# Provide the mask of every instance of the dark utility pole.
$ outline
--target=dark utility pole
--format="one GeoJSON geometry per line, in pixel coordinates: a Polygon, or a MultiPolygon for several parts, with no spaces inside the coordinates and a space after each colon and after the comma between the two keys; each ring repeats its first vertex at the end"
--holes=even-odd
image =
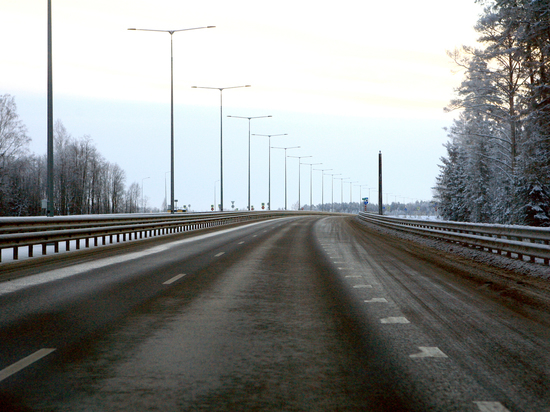
{"type": "Polygon", "coordinates": [[[47,88],[47,210],[47,216],[54,217],[54,181],[53,176],[54,172],[53,149],[53,98],[52,75],[52,35],[51,12],[51,0],[48,0],[47,45],[48,49],[47,88]]]}
{"type": "Polygon", "coordinates": [[[383,215],[383,206],[382,201],[383,197],[382,188],[382,154],[380,150],[379,155],[379,186],[378,190],[379,198],[378,205],[379,203],[379,215],[383,215]]]}

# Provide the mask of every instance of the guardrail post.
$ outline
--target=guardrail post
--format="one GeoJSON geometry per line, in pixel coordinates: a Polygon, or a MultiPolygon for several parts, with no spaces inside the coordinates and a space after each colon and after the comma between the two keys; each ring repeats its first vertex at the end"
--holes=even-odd
{"type": "Polygon", "coordinates": [[[47,253],[47,243],[43,243],[42,246],[42,255],[46,255],[47,253]]]}
{"type": "MultiPolygon", "coordinates": [[[[29,257],[33,257],[33,253],[34,245],[29,245],[28,250],[28,255],[29,257]]],[[[0,251],[0,258],[1,256],[1,249],[0,251]]]]}
{"type": "Polygon", "coordinates": [[[13,260],[18,260],[18,246],[15,246],[13,249],[13,260]]]}
{"type": "Polygon", "coordinates": [[[66,243],[66,251],[70,251],[70,240],[67,240],[66,243]]]}
{"type": "Polygon", "coordinates": [[[56,241],[54,243],[54,253],[59,253],[59,243],[60,242],[56,241]]]}

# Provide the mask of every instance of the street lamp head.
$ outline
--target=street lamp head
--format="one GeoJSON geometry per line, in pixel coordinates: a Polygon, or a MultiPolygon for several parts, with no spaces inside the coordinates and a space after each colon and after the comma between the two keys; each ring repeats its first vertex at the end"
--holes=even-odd
{"type": "Polygon", "coordinates": [[[251,134],[254,136],[272,137],[281,136],[285,136],[289,134],[286,133],[284,134],[275,134],[271,135],[263,134],[251,134]]]}
{"type": "Polygon", "coordinates": [[[248,119],[248,120],[262,118],[271,118],[272,116],[273,115],[259,116],[250,117],[242,116],[237,116],[227,115],[227,117],[237,118],[248,119]]]}

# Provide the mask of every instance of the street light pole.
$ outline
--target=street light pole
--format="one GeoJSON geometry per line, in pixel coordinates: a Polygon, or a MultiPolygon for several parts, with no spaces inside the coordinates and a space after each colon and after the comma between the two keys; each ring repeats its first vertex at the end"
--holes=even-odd
{"type": "Polygon", "coordinates": [[[334,176],[341,175],[341,173],[337,174],[326,174],[332,176],[332,191],[331,189],[332,194],[331,202],[332,204],[331,209],[334,213],[334,189],[334,176]]]}
{"type": "MultiPolygon", "coordinates": [[[[220,180],[216,180],[215,182],[214,189],[214,202],[213,207],[214,205],[214,210],[217,210],[218,208],[216,202],[216,188],[217,182],[220,182],[220,180]]],[[[222,208],[221,208],[222,210],[224,209],[222,208]]]]}
{"type": "Polygon", "coordinates": [[[300,146],[295,146],[297,147],[273,147],[271,148],[278,149],[284,149],[285,153],[285,210],[287,210],[287,159],[286,150],[291,149],[300,148],[300,146]]]}
{"type": "Polygon", "coordinates": [[[254,136],[261,136],[268,137],[268,148],[269,146],[268,153],[268,159],[269,157],[268,164],[268,210],[271,210],[271,195],[270,197],[271,192],[270,187],[271,189],[271,175],[270,158],[271,160],[270,153],[271,148],[270,143],[270,138],[272,137],[281,136],[285,136],[288,134],[284,133],[286,134],[267,135],[259,134],[251,134],[254,136]]]}
{"type": "Polygon", "coordinates": [[[349,178],[335,178],[341,180],[341,202],[342,212],[343,210],[343,180],[351,179],[349,178]]]}
{"type": "Polygon", "coordinates": [[[324,211],[324,174],[325,176],[324,172],[327,171],[334,170],[332,169],[314,169],[312,170],[322,171],[322,197],[321,210],[324,211]]]}
{"type": "Polygon", "coordinates": [[[315,163],[313,164],[309,163],[305,163],[303,164],[310,165],[310,211],[312,211],[312,177],[313,165],[320,165],[323,163],[315,163]]]}
{"type": "Polygon", "coordinates": [[[251,148],[250,139],[251,135],[250,130],[250,121],[253,119],[265,118],[272,117],[271,115],[263,116],[248,117],[238,116],[234,116],[228,115],[227,117],[246,119],[248,119],[249,128],[248,133],[248,209],[250,212],[251,208],[251,193],[250,184],[251,174],[250,170],[251,160],[250,155],[251,157],[251,148]]]}
{"type": "MultiPolygon", "coordinates": [[[[223,181],[223,107],[222,94],[223,90],[228,89],[241,88],[252,87],[249,85],[245,85],[243,86],[235,86],[219,88],[213,87],[192,86],[192,88],[211,89],[215,89],[220,91],[220,183],[220,211],[224,211],[223,190],[223,186],[224,188],[223,181]]],[[[217,208],[217,205],[214,206],[217,208]]]]}
{"type": "Polygon", "coordinates": [[[138,31],[148,31],[170,33],[171,58],[171,213],[174,214],[174,113],[173,90],[173,34],[176,32],[204,29],[215,28],[215,26],[207,26],[201,27],[173,30],[140,29],[134,28],[130,28],[127,30],[138,31]]]}
{"type": "Polygon", "coordinates": [[[52,9],[51,4],[51,0],[48,0],[47,17],[47,51],[48,55],[47,62],[47,197],[46,212],[47,216],[54,217],[54,153],[53,124],[53,88],[52,79],[53,75],[52,68],[52,30],[51,13],[52,9]]]}
{"type": "Polygon", "coordinates": [[[309,158],[314,156],[289,156],[287,157],[298,158],[299,160],[299,193],[298,210],[301,210],[301,168],[301,158],[309,158]]]}

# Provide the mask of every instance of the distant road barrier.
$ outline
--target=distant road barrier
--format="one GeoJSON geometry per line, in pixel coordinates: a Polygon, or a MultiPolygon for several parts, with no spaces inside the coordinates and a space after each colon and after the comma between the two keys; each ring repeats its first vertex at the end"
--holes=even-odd
{"type": "Polygon", "coordinates": [[[520,226],[511,226],[491,224],[479,224],[455,222],[425,221],[421,220],[393,218],[367,213],[360,213],[358,219],[382,226],[402,231],[413,233],[424,236],[484,249],[493,253],[504,254],[511,258],[515,256],[522,261],[526,255],[533,263],[536,258],[542,259],[546,265],[550,265],[550,228],[544,228],[520,226]]]}
{"type": "Polygon", "coordinates": [[[85,240],[85,247],[89,247],[92,239],[94,246],[98,246],[101,239],[102,245],[106,245],[109,237],[109,243],[139,239],[188,231],[241,222],[310,214],[322,214],[322,212],[292,211],[260,211],[256,212],[232,212],[188,214],[148,214],[63,216],[51,218],[44,217],[26,218],[0,218],[0,250],[13,248],[13,259],[17,260],[19,256],[19,248],[28,246],[28,256],[33,257],[34,245],[42,245],[42,255],[46,255],[48,245],[53,245],[55,254],[59,252],[59,244],[65,242],[65,248],[69,252],[71,241],[76,241],[76,249],[80,249],[80,240],[85,240]]]}

